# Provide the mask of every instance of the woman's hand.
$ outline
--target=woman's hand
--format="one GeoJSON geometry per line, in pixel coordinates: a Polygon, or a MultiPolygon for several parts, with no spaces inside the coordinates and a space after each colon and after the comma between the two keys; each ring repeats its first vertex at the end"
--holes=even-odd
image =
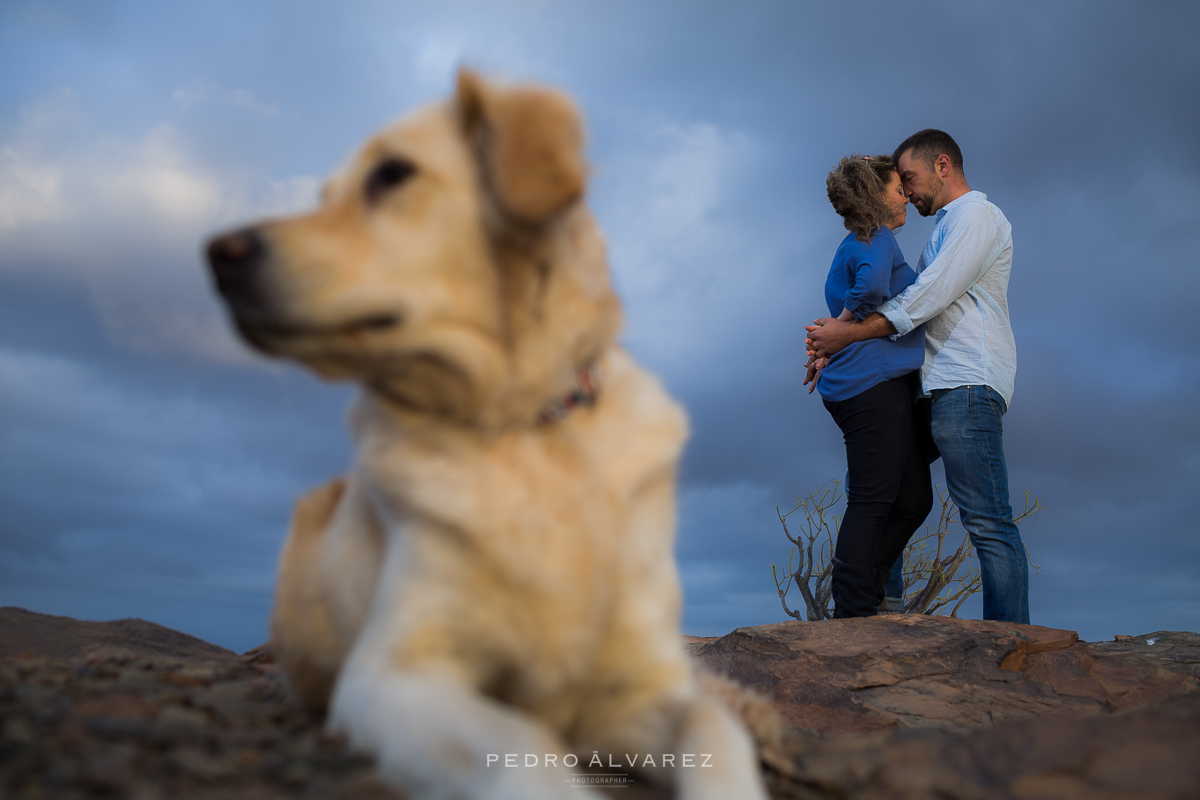
{"type": "Polygon", "coordinates": [[[804,381],[804,385],[809,385],[808,393],[810,394],[816,389],[816,383],[822,369],[828,364],[828,358],[818,358],[814,355],[809,358],[806,365],[807,373],[804,381]]]}

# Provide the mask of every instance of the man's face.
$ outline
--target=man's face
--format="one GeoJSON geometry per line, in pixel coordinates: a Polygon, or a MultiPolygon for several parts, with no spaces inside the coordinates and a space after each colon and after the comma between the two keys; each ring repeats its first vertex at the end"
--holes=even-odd
{"type": "Polygon", "coordinates": [[[921,216],[931,216],[945,204],[940,202],[943,186],[942,178],[927,163],[913,157],[912,150],[906,150],[900,157],[897,164],[905,194],[921,216]]]}

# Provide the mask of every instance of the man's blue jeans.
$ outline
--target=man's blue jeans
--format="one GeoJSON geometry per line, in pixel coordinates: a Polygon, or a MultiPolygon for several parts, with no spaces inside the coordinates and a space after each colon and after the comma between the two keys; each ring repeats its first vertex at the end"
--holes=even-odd
{"type": "Polygon", "coordinates": [[[974,385],[945,390],[933,390],[928,404],[932,442],[943,460],[948,492],[959,509],[959,518],[975,549],[982,575],[984,619],[1029,624],[1027,555],[1017,527],[1013,522],[1009,498],[1008,473],[1002,443],[1002,418],[1006,410],[1003,398],[988,386],[974,385]]]}

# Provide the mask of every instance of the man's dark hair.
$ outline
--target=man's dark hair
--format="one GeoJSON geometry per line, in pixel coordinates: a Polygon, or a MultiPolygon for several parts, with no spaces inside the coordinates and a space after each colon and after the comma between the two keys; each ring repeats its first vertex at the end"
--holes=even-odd
{"type": "Polygon", "coordinates": [[[944,154],[949,158],[952,168],[963,174],[963,160],[961,149],[950,135],[937,129],[925,129],[910,136],[895,149],[893,159],[898,163],[901,155],[911,149],[913,158],[919,160],[931,169],[938,156],[944,154]]]}

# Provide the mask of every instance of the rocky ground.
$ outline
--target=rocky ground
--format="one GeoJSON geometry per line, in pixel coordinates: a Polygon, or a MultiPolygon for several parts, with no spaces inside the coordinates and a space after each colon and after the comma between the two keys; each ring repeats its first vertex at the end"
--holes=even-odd
{"type": "MultiPolygon", "coordinates": [[[[763,755],[769,784],[774,798],[1016,798],[1163,799],[1200,797],[1200,634],[1164,632],[1103,643],[1081,643],[1071,631],[929,617],[896,615],[870,619],[772,625],[741,629],[718,639],[691,639],[691,648],[707,667],[770,695],[790,726],[783,750],[763,755]]],[[[378,781],[368,763],[322,732],[321,721],[296,707],[265,649],[239,655],[141,620],[89,623],[0,608],[0,798],[401,798],[378,781]]],[[[658,796],[641,784],[610,791],[614,797],[639,800],[658,796]]]]}
{"type": "Polygon", "coordinates": [[[61,799],[107,797],[149,800],[284,798],[400,798],[377,779],[369,763],[322,733],[321,721],[294,704],[268,654],[252,651],[243,657],[180,633],[138,620],[88,624],[9,608],[0,610],[0,797],[61,799]]]}
{"type": "Polygon", "coordinates": [[[890,615],[868,619],[780,624],[741,629],[715,640],[693,640],[692,649],[709,668],[774,697],[776,706],[792,726],[783,759],[770,761],[773,793],[777,798],[884,800],[936,798],[1077,798],[1090,800],[1200,798],[1200,634],[1164,631],[1102,643],[1082,643],[1072,631],[915,615],[890,615]]]}

